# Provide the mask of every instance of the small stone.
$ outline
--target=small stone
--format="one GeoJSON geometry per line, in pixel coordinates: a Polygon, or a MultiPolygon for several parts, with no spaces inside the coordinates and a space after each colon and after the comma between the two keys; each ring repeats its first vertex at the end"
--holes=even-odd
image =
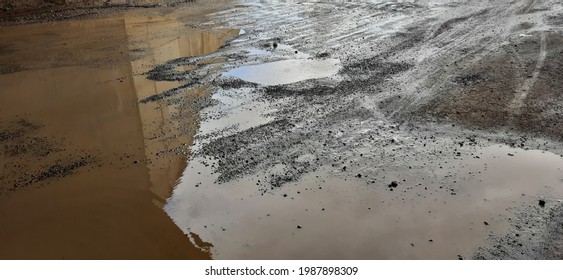
{"type": "Polygon", "coordinates": [[[297,225],[297,229],[301,229],[302,227],[299,225],[297,225]]]}
{"type": "Polygon", "coordinates": [[[484,220],[484,225],[489,225],[489,223],[485,221],[484,220]]]}
{"type": "Polygon", "coordinates": [[[140,161],[136,160],[132,163],[136,164],[139,163],[139,162],[140,161]]]}
{"type": "Polygon", "coordinates": [[[398,182],[396,181],[392,181],[389,185],[389,187],[396,188],[398,186],[398,182]]]}
{"type": "Polygon", "coordinates": [[[514,156],[514,154],[510,153],[508,153],[508,156],[514,156]]]}
{"type": "Polygon", "coordinates": [[[545,207],[546,202],[544,201],[546,200],[540,199],[539,202],[539,206],[541,207],[545,207]]]}

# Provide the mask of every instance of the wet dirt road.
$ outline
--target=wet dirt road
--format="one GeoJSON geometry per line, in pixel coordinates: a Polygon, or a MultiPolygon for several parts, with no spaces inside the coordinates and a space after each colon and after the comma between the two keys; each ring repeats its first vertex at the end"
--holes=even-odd
{"type": "MultiPolygon", "coordinates": [[[[528,96],[551,92],[556,96],[557,86],[546,87],[545,81],[556,83],[559,67],[545,68],[546,60],[557,64],[557,43],[546,43],[560,37],[558,27],[549,22],[559,17],[560,7],[539,2],[491,3],[423,1],[401,2],[359,1],[347,3],[320,2],[275,2],[266,4],[245,2],[247,7],[217,12],[210,23],[243,28],[247,32],[210,57],[228,57],[223,74],[215,74],[215,104],[202,111],[202,122],[188,166],[165,209],[185,232],[195,232],[212,245],[213,258],[378,259],[449,259],[487,257],[481,252],[495,246],[495,237],[514,233],[521,216],[530,207],[549,213],[562,194],[562,164],[559,133],[554,128],[562,123],[549,114],[559,114],[556,109],[530,115],[522,112],[546,104],[528,96]],[[280,79],[296,73],[302,81],[280,79]],[[538,205],[538,200],[550,200],[546,209],[538,205]]],[[[190,65],[197,60],[184,59],[156,69],[159,79],[183,79],[180,73],[167,70],[173,66],[190,65]]],[[[521,258],[516,249],[512,254],[487,255],[496,258],[521,258]]],[[[549,258],[549,254],[527,254],[524,258],[549,258]]],[[[189,80],[199,76],[197,72],[185,72],[189,80]]],[[[549,107],[561,103],[555,96],[549,107]]]]}
{"type": "MultiPolygon", "coordinates": [[[[558,258],[558,247],[537,249],[547,242],[559,245],[562,234],[557,230],[563,186],[563,170],[560,95],[562,6],[554,1],[387,1],[227,1],[214,9],[202,4],[203,13],[194,13],[193,8],[154,10],[150,16],[133,13],[116,23],[108,18],[90,25],[77,22],[76,32],[56,30],[46,34],[21,35],[28,25],[14,27],[11,40],[25,45],[27,37],[36,37],[62,44],[86,28],[102,29],[95,48],[68,58],[46,45],[49,59],[37,59],[36,50],[22,51],[15,62],[11,51],[26,48],[2,44],[2,85],[23,95],[2,94],[2,104],[15,104],[2,111],[2,144],[6,147],[2,164],[18,176],[2,176],[2,224],[15,224],[16,219],[28,221],[21,226],[36,229],[35,234],[55,233],[82,236],[77,228],[57,228],[50,220],[37,217],[37,209],[50,209],[45,204],[26,212],[29,205],[57,195],[67,201],[71,218],[86,217],[76,214],[76,204],[95,211],[101,206],[76,203],[84,195],[92,203],[104,202],[107,213],[95,212],[92,219],[120,214],[130,224],[116,223],[142,236],[130,243],[165,248],[152,240],[185,242],[179,251],[195,258],[209,253],[212,258],[233,259],[445,259],[486,258],[558,258]],[[90,198],[98,186],[88,191],[63,188],[75,180],[106,186],[109,197],[122,193],[125,198],[90,198]],[[139,207],[162,217],[136,222],[123,207],[132,212],[139,207]],[[131,188],[143,193],[143,208],[129,201],[131,188]],[[167,226],[174,238],[158,237],[156,221],[167,226]],[[59,94],[62,101],[31,103],[27,100],[59,94]],[[65,147],[40,157],[52,142],[65,147]],[[13,147],[21,141],[39,149],[13,147]],[[23,81],[54,81],[51,86],[23,81]],[[72,98],[77,91],[85,92],[79,100],[72,98]],[[46,221],[44,228],[37,227],[37,220],[46,221]],[[174,220],[175,227],[159,207],[174,220]],[[114,44],[119,38],[127,44],[114,44]]],[[[24,228],[15,227],[2,238],[12,238],[24,228]]],[[[110,252],[96,257],[120,258],[126,256],[110,252]]],[[[14,252],[29,236],[12,243],[14,252]]],[[[181,257],[154,253],[153,258],[181,257]]],[[[81,218],[85,228],[97,224],[81,218]]],[[[98,224],[98,229],[113,229],[110,225],[98,224]]],[[[76,49],[93,45],[83,42],[76,49]]]]}

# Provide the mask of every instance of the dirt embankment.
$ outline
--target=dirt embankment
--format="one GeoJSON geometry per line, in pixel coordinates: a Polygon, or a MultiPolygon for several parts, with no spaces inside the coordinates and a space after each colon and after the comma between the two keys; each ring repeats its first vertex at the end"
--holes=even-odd
{"type": "Polygon", "coordinates": [[[143,8],[150,8],[166,6],[174,6],[188,2],[194,2],[194,0],[25,0],[21,1],[17,0],[0,0],[0,24],[8,25],[49,21],[51,21],[95,15],[104,15],[112,12],[134,7],[143,8]]]}
{"type": "MultiPolygon", "coordinates": [[[[138,6],[151,5],[161,5],[181,2],[177,0],[22,0],[2,0],[0,3],[0,8],[5,11],[14,11],[47,7],[68,6],[74,7],[93,6],[101,6],[124,5],[138,6]]],[[[189,1],[182,1],[187,2],[189,1]]]]}

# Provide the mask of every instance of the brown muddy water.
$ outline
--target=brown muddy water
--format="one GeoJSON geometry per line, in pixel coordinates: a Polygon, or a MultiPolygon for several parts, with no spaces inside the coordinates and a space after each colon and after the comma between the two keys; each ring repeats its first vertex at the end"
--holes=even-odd
{"type": "MultiPolygon", "coordinates": [[[[98,19],[28,25],[1,28],[0,79],[0,146],[0,184],[0,259],[194,259],[209,258],[208,254],[195,248],[161,208],[186,164],[184,153],[167,153],[172,148],[190,145],[198,125],[197,111],[153,104],[140,106],[137,100],[183,85],[179,82],[157,82],[146,79],[144,73],[156,64],[180,57],[210,54],[240,31],[228,29],[212,31],[185,27],[173,12],[160,11],[148,15],[135,12],[98,19]]],[[[185,92],[187,98],[209,94],[205,86],[185,92]]]]}

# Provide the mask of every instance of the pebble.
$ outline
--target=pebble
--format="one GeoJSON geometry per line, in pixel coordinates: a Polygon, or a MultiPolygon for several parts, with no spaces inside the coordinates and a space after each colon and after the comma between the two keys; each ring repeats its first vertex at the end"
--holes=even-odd
{"type": "Polygon", "coordinates": [[[545,207],[546,202],[544,201],[546,200],[540,199],[538,204],[539,204],[540,207],[545,207]]]}

